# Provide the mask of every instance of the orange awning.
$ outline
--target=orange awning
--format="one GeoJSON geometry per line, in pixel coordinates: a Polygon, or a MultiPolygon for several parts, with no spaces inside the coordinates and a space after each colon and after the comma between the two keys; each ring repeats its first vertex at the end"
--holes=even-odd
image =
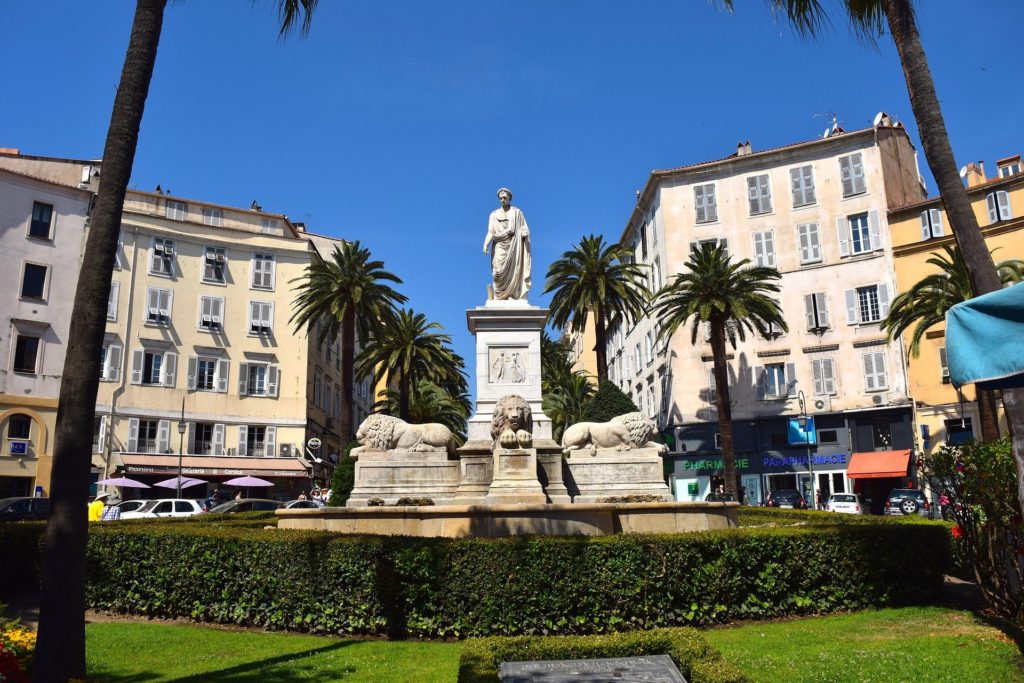
{"type": "Polygon", "coordinates": [[[911,450],[897,450],[895,451],[865,452],[853,453],[847,471],[847,477],[864,479],[871,478],[891,478],[907,476],[911,450]]]}

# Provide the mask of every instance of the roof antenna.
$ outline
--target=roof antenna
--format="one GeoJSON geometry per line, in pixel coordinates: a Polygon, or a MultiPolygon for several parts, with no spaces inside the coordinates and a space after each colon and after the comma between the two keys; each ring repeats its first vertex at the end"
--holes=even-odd
{"type": "Polygon", "coordinates": [[[832,124],[826,127],[822,135],[822,139],[827,138],[837,133],[844,132],[842,128],[839,125],[837,112],[829,111],[829,112],[813,114],[813,118],[826,118],[830,117],[832,120],[832,124]]]}

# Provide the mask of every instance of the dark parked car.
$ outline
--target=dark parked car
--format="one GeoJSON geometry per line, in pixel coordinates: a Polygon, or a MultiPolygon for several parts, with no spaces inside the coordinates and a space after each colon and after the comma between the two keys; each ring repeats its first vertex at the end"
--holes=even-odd
{"type": "Polygon", "coordinates": [[[282,507],[282,502],[268,499],[240,499],[230,501],[217,506],[210,510],[211,513],[232,513],[262,511],[272,511],[282,507]]]}
{"type": "Polygon", "coordinates": [[[930,505],[923,491],[916,489],[894,489],[889,494],[885,503],[883,514],[891,516],[902,515],[916,515],[930,517],[930,505]]]}
{"type": "Polygon", "coordinates": [[[790,489],[780,489],[769,493],[766,503],[769,507],[800,509],[806,509],[807,505],[805,500],[798,490],[790,489]]]}
{"type": "Polygon", "coordinates": [[[49,498],[15,497],[0,500],[0,521],[19,521],[42,520],[47,519],[49,510],[49,498]]]}

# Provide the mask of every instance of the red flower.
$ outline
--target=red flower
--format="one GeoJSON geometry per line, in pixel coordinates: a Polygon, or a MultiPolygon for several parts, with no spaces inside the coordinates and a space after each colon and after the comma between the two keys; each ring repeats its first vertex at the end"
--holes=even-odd
{"type": "Polygon", "coordinates": [[[963,531],[959,525],[954,525],[951,530],[951,533],[954,538],[962,538],[964,534],[963,535],[963,531]]]}

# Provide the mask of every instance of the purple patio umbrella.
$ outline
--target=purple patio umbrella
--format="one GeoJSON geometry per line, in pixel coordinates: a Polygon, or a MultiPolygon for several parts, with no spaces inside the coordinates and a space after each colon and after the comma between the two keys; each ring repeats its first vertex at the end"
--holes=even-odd
{"type": "Polygon", "coordinates": [[[106,486],[113,486],[125,488],[151,488],[150,486],[139,481],[124,477],[119,477],[100,480],[95,483],[106,486]]]}
{"type": "MultiPolygon", "coordinates": [[[[207,483],[206,480],[183,476],[181,479],[181,488],[186,488],[207,483]]],[[[172,477],[172,478],[156,483],[154,486],[172,489],[178,489],[178,477],[172,477]]]]}
{"type": "Polygon", "coordinates": [[[250,497],[248,489],[251,487],[271,487],[275,486],[272,482],[252,476],[242,476],[225,481],[226,485],[247,488],[246,497],[250,497]]]}

